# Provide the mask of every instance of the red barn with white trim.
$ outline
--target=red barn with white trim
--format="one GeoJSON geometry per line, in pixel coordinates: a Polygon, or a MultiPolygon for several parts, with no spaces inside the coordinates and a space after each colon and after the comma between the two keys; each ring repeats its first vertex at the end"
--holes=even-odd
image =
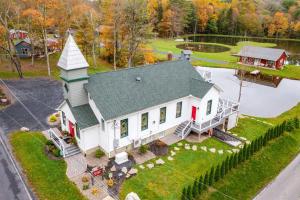
{"type": "Polygon", "coordinates": [[[282,49],[268,48],[260,47],[248,46],[244,46],[241,51],[237,54],[235,56],[239,57],[239,62],[237,63],[241,64],[253,66],[257,66],[275,69],[282,69],[284,66],[286,62],[288,56],[286,51],[282,49]]]}

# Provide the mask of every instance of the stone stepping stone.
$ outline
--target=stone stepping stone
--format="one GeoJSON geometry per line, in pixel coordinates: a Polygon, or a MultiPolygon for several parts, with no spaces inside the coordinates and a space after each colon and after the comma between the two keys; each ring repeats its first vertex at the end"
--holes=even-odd
{"type": "Polygon", "coordinates": [[[251,144],[251,141],[247,140],[246,143],[247,144],[251,144]]]}
{"type": "Polygon", "coordinates": [[[232,149],[232,152],[237,153],[239,152],[239,149],[232,149]]]}
{"type": "Polygon", "coordinates": [[[203,151],[207,151],[207,147],[206,146],[202,146],[200,147],[203,151]]]}
{"type": "Polygon", "coordinates": [[[197,146],[195,145],[193,145],[192,148],[193,151],[197,151],[197,146]]]}
{"type": "Polygon", "coordinates": [[[222,150],[218,150],[219,155],[220,154],[223,154],[225,152],[222,150]]]}
{"type": "Polygon", "coordinates": [[[239,148],[241,148],[241,149],[245,146],[241,144],[240,146],[239,144],[239,148]]]}
{"type": "Polygon", "coordinates": [[[174,158],[170,156],[169,155],[167,159],[171,161],[175,160],[174,159],[174,158]]]}
{"type": "Polygon", "coordinates": [[[190,145],[189,144],[185,144],[185,149],[187,150],[191,149],[190,145]]]}
{"type": "Polygon", "coordinates": [[[213,153],[217,152],[216,151],[216,149],[214,148],[210,148],[209,151],[213,153]]]}
{"type": "Polygon", "coordinates": [[[140,170],[141,169],[145,169],[145,167],[143,165],[139,165],[140,170]]]}
{"type": "Polygon", "coordinates": [[[237,134],[232,134],[233,136],[237,136],[237,134]]]}
{"type": "Polygon", "coordinates": [[[171,150],[171,156],[175,156],[176,154],[177,153],[171,150]]]}
{"type": "Polygon", "coordinates": [[[146,165],[149,169],[152,169],[154,166],[154,164],[152,163],[150,163],[146,165]]]}
{"type": "Polygon", "coordinates": [[[134,168],[131,168],[128,172],[128,174],[133,175],[138,173],[138,170],[134,168]]]}
{"type": "Polygon", "coordinates": [[[248,139],[244,137],[241,137],[239,138],[245,141],[248,139]]]}
{"type": "Polygon", "coordinates": [[[174,147],[174,148],[175,151],[179,151],[181,149],[177,147],[174,147]]]}
{"type": "Polygon", "coordinates": [[[232,154],[233,152],[231,150],[227,150],[228,153],[232,154]]]}
{"type": "Polygon", "coordinates": [[[165,163],[162,159],[158,159],[157,161],[156,159],[156,164],[161,165],[163,165],[165,163]]]}
{"type": "Polygon", "coordinates": [[[177,145],[178,146],[182,146],[183,145],[180,141],[177,145]]]}

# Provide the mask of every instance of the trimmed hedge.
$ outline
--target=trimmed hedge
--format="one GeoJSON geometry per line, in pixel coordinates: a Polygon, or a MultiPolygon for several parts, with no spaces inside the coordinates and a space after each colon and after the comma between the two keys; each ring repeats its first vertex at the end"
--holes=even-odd
{"type": "Polygon", "coordinates": [[[281,124],[267,130],[264,135],[257,138],[248,145],[245,144],[241,150],[237,153],[231,154],[233,155],[227,157],[223,162],[215,167],[213,165],[205,174],[195,178],[193,184],[184,187],[182,193],[181,200],[191,200],[195,199],[200,196],[202,192],[208,189],[208,187],[213,185],[213,184],[221,179],[234,168],[235,168],[240,164],[247,160],[255,153],[261,149],[268,144],[268,142],[283,135],[284,132],[290,132],[295,129],[299,129],[300,127],[299,119],[296,116],[295,118],[287,121],[285,121],[281,124]]]}

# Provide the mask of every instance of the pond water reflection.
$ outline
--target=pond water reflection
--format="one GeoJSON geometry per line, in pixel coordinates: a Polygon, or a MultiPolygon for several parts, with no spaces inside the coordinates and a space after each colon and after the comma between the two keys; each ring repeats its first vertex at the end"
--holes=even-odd
{"type": "Polygon", "coordinates": [[[275,47],[278,48],[285,49],[290,54],[289,59],[290,63],[293,64],[300,64],[300,41],[287,40],[283,40],[270,38],[261,38],[241,37],[235,37],[215,36],[189,36],[188,39],[189,40],[196,42],[217,43],[231,45],[235,45],[239,42],[244,41],[249,41],[265,43],[274,43],[278,46],[275,47]]]}
{"type": "MultiPolygon", "coordinates": [[[[242,114],[263,117],[275,117],[288,110],[297,104],[300,100],[300,81],[287,79],[282,79],[277,87],[271,87],[264,84],[254,83],[255,82],[244,81],[242,91],[240,110],[242,114]]],[[[212,68],[200,67],[196,69],[210,71],[212,74],[212,82],[217,84],[224,92],[220,95],[224,98],[228,98],[237,101],[239,94],[239,89],[240,81],[236,75],[235,70],[230,69],[216,68],[212,68]]]]}
{"type": "Polygon", "coordinates": [[[222,46],[209,44],[194,44],[188,43],[186,44],[180,44],[176,46],[178,48],[188,50],[196,51],[200,52],[215,53],[223,52],[231,50],[230,49],[230,48],[222,46]]]}

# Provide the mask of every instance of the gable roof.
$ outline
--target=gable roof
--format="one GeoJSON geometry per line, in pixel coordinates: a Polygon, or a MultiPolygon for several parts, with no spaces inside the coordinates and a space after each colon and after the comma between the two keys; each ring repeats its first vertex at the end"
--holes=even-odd
{"type": "Polygon", "coordinates": [[[255,58],[264,59],[272,61],[277,61],[281,56],[284,52],[286,55],[286,51],[283,49],[268,48],[260,47],[248,46],[244,46],[241,50],[237,55],[237,56],[250,57],[255,58]]]}
{"type": "Polygon", "coordinates": [[[99,124],[99,123],[94,113],[90,107],[89,104],[82,105],[80,106],[72,107],[69,101],[67,100],[66,100],[73,115],[77,123],[81,129],[83,129],[99,124]]]}
{"type": "Polygon", "coordinates": [[[85,86],[86,89],[100,111],[104,119],[107,120],[142,110],[154,106],[168,102],[177,99],[191,95],[201,98],[206,94],[213,84],[204,81],[200,75],[189,62],[181,60],[175,61],[164,62],[159,64],[149,65],[109,72],[95,74],[90,76],[89,81],[85,86]]]}
{"type": "Polygon", "coordinates": [[[71,34],[70,34],[67,40],[62,53],[59,60],[57,65],[61,68],[65,70],[72,70],[76,69],[85,68],[89,66],[89,65],[78,47],[73,38],[71,34]]]}

